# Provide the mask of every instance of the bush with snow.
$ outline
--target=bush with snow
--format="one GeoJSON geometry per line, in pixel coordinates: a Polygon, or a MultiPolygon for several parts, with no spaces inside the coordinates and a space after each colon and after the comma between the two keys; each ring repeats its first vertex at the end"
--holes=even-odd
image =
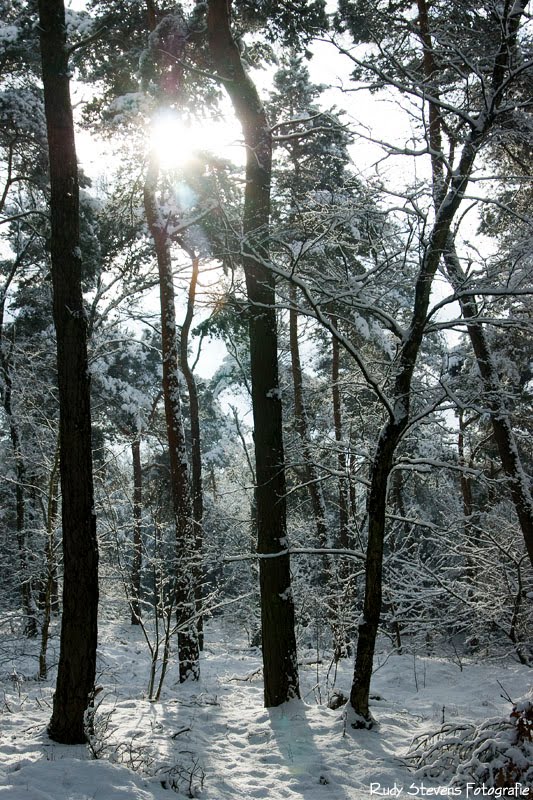
{"type": "Polygon", "coordinates": [[[530,700],[515,704],[509,718],[488,720],[479,725],[467,724],[447,724],[442,726],[439,731],[416,737],[406,759],[416,770],[417,774],[423,777],[446,779],[453,785],[464,787],[470,782],[490,788],[514,787],[516,783],[533,788],[533,704],[530,700]]]}

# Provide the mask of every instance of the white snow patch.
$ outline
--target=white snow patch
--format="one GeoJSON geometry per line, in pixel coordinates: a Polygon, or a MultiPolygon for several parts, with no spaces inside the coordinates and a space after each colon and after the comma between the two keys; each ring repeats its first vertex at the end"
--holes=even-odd
{"type": "MultiPolygon", "coordinates": [[[[420,782],[402,761],[414,737],[439,728],[442,722],[478,721],[510,714],[510,705],[501,698],[501,684],[516,701],[527,693],[531,670],[513,662],[476,663],[463,658],[461,665],[441,658],[391,654],[378,649],[371,691],[371,712],[378,725],[372,730],[353,730],[347,722],[342,708],[333,711],[325,704],[334,691],[349,693],[353,669],[352,659],[339,661],[336,682],[332,685],[331,653],[321,651],[318,665],[315,648],[298,652],[302,699],[271,710],[263,708],[262,662],[258,650],[247,645],[244,634],[231,623],[216,618],[207,625],[200,681],[180,685],[175,659],[170,665],[160,702],[149,702],[146,697],[149,657],[139,629],[109,618],[101,621],[97,679],[104,688],[96,715],[96,730],[103,748],[98,761],[93,760],[87,748],[61,746],[48,740],[45,731],[50,715],[54,675],[47,681],[35,682],[36,659],[27,655],[32,644],[26,641],[19,657],[12,648],[9,661],[0,661],[0,800],[172,800],[172,780],[183,798],[188,792],[205,800],[364,800],[368,800],[372,782],[384,789],[402,786],[404,797],[420,782]],[[13,667],[25,681],[20,685],[10,680],[13,667]]],[[[52,639],[50,661],[57,661],[57,635],[52,639]]],[[[445,786],[446,780],[424,779],[424,786],[445,786]]]]}
{"type": "Polygon", "coordinates": [[[163,797],[168,800],[169,794],[161,785],[146,779],[125,767],[112,764],[106,761],[96,760],[89,761],[68,757],[55,761],[43,760],[18,764],[4,775],[5,784],[0,786],[0,800],[159,800],[163,797]]]}

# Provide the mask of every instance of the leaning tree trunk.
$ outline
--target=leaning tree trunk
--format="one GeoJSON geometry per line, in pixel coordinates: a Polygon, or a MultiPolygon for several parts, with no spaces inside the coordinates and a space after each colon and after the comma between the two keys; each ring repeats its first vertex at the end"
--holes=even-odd
{"type": "MultiPolygon", "coordinates": [[[[368,701],[373,658],[381,608],[383,546],[385,530],[385,509],[387,498],[387,484],[393,464],[394,453],[408,424],[412,378],[423,337],[432,282],[441,257],[448,249],[452,221],[464,197],[477,153],[494,121],[505,90],[508,85],[507,77],[508,57],[516,38],[526,0],[519,0],[508,12],[508,18],[502,28],[501,44],[494,60],[491,91],[492,99],[479,113],[465,140],[457,167],[446,180],[442,179],[442,149],[440,145],[440,124],[436,107],[431,111],[429,136],[432,162],[435,206],[435,221],[425,247],[421,268],[416,282],[414,306],[410,327],[404,336],[396,361],[396,371],[390,415],[381,432],[371,472],[368,509],[369,531],[367,550],[367,570],[363,619],[359,626],[359,638],[350,703],[357,716],[355,724],[371,725],[368,701]]],[[[426,2],[418,0],[420,36],[422,42],[426,77],[430,82],[436,73],[436,64],[433,56],[426,2]]]]}
{"type": "Polygon", "coordinates": [[[286,498],[281,400],[278,375],[277,346],[277,326],[275,304],[275,280],[267,265],[270,212],[270,192],[272,149],[271,133],[264,109],[255,86],[244,69],[237,44],[233,38],[230,27],[230,9],[227,0],[210,0],[208,7],[208,31],[210,51],[216,70],[229,95],[243,130],[246,149],[246,181],[243,220],[243,260],[249,303],[249,329],[257,487],[256,494],[261,603],[265,706],[276,706],[299,694],[299,687],[289,555],[287,551],[286,498]]]}
{"type": "Polygon", "coordinates": [[[193,317],[195,300],[199,271],[199,258],[191,251],[192,272],[189,287],[186,315],[181,329],[180,344],[180,364],[187,386],[189,401],[191,436],[191,467],[192,501],[195,547],[194,580],[199,648],[203,651],[203,623],[202,606],[204,582],[203,569],[203,517],[204,513],[203,502],[202,468],[201,449],[200,412],[197,386],[193,372],[189,363],[188,352],[190,330],[193,317]]]}
{"type": "Polygon", "coordinates": [[[389,418],[381,430],[370,473],[370,486],[368,498],[368,539],[366,557],[365,594],[363,616],[358,628],[357,649],[350,703],[356,715],[353,725],[369,727],[372,723],[369,707],[369,694],[373,660],[382,603],[382,577],[388,483],[393,465],[395,452],[409,421],[412,379],[424,333],[432,283],[447,239],[452,221],[464,196],[475,158],[490,122],[489,116],[479,120],[479,126],[472,129],[464,145],[459,164],[446,195],[437,211],[434,225],[427,242],[416,284],[413,311],[410,325],[404,336],[396,361],[394,388],[389,409],[389,418]]]}
{"type": "Polygon", "coordinates": [[[163,391],[170,465],[172,500],[176,531],[176,589],[175,593],[178,634],[179,668],[180,682],[199,678],[199,655],[194,587],[195,540],[191,498],[189,485],[187,453],[180,398],[178,352],[175,301],[170,244],[164,221],[161,216],[156,195],[159,172],[156,159],[154,156],[149,165],[144,187],[144,208],[149,229],[153,238],[159,273],[162,339],[163,391]]]}
{"type": "Polygon", "coordinates": [[[50,167],[51,259],[54,322],[56,330],[60,417],[60,468],[62,503],[62,525],[64,560],[63,606],[59,666],[49,734],[52,739],[67,744],[85,742],[84,716],[94,689],[97,637],[98,581],[98,555],[93,491],[89,370],[87,357],[86,320],[82,297],[79,222],[79,189],[72,112],[69,89],[69,73],[64,0],[39,0],[39,27],[50,167]]]}
{"type": "MultiPolygon", "coordinates": [[[[477,303],[474,293],[464,293],[466,278],[457,255],[453,235],[449,232],[443,254],[446,271],[451,284],[458,297],[461,310],[476,359],[491,418],[494,437],[503,468],[508,478],[510,490],[530,561],[533,567],[533,496],[517,448],[496,365],[486,336],[479,318],[477,303]]],[[[501,45],[494,62],[492,78],[493,102],[496,109],[501,102],[509,56],[514,46],[526,0],[521,0],[508,8],[502,29],[501,45]]],[[[439,97],[438,90],[431,90],[434,99],[428,102],[429,112],[428,136],[430,145],[434,201],[440,205],[446,190],[446,182],[444,178],[444,159],[442,153],[442,120],[438,105],[439,97]]],[[[439,73],[439,66],[433,50],[427,0],[417,0],[418,14],[418,33],[423,46],[423,63],[425,75],[429,83],[436,80],[439,73]]]]}

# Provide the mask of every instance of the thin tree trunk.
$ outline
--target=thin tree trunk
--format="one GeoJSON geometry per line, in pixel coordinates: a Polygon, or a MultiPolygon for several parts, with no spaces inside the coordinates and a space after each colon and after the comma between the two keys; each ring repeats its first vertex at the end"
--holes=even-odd
{"type": "MultiPolygon", "coordinates": [[[[307,411],[305,405],[303,387],[303,379],[299,347],[298,332],[298,312],[296,302],[297,288],[291,283],[291,304],[289,312],[289,328],[292,378],[293,382],[295,427],[301,441],[304,459],[304,473],[316,527],[318,546],[325,549],[328,545],[328,533],[325,503],[318,473],[311,449],[310,443],[307,411]]],[[[323,568],[322,582],[327,578],[327,569],[323,568]]]]}
{"type": "Polygon", "coordinates": [[[200,414],[198,392],[195,379],[188,358],[189,334],[194,312],[195,298],[199,272],[199,259],[194,253],[190,253],[192,265],[192,272],[189,287],[186,316],[181,329],[180,344],[180,365],[187,385],[189,400],[191,435],[191,458],[192,502],[195,548],[194,580],[199,648],[203,651],[203,620],[202,609],[204,578],[203,571],[203,492],[201,447],[200,414]]]}
{"type": "Polygon", "coordinates": [[[179,669],[180,681],[199,678],[199,654],[197,630],[195,621],[196,611],[194,592],[194,532],[193,515],[189,483],[187,453],[180,398],[178,353],[175,302],[170,245],[165,225],[161,217],[156,194],[159,171],[155,157],[150,162],[144,186],[144,205],[148,227],[153,238],[159,273],[162,339],[163,379],[163,390],[170,463],[171,488],[176,531],[176,608],[178,632],[179,669]]]}
{"type": "Polygon", "coordinates": [[[58,441],[49,481],[46,523],[46,543],[45,554],[46,572],[44,578],[44,588],[42,604],[43,618],[41,629],[41,644],[39,656],[39,677],[43,680],[47,678],[47,649],[49,638],[49,631],[54,602],[56,576],[55,539],[54,534],[57,521],[57,515],[58,509],[57,496],[59,476],[59,460],[60,454],[58,441]]]}
{"type": "Polygon", "coordinates": [[[218,74],[225,86],[243,130],[246,149],[246,182],[243,221],[243,260],[250,310],[249,328],[257,486],[258,552],[259,556],[264,676],[264,698],[266,707],[276,706],[299,695],[299,687],[294,620],[294,604],[291,587],[290,558],[287,551],[286,496],[281,400],[278,375],[277,346],[277,326],[275,304],[275,280],[267,265],[270,212],[270,194],[272,147],[271,133],[261,101],[255,86],[244,69],[238,47],[230,30],[230,9],[227,0],[210,0],[208,7],[208,31],[210,51],[218,74]]]}
{"type": "Polygon", "coordinates": [[[131,573],[131,624],[138,625],[140,621],[142,613],[140,600],[141,594],[142,556],[142,467],[140,449],[140,438],[138,435],[131,443],[133,474],[133,558],[131,573]]]}
{"type": "Polygon", "coordinates": [[[65,745],[85,742],[84,716],[94,689],[97,637],[98,583],[98,555],[93,490],[91,435],[90,389],[86,337],[86,321],[82,294],[79,225],[79,189],[72,112],[69,89],[69,73],[64,0],[39,0],[39,27],[50,167],[51,259],[54,322],[56,331],[60,416],[60,462],[64,564],[63,608],[59,665],[49,736],[65,745]]]}
{"type": "MultiPolygon", "coordinates": [[[[339,473],[338,485],[339,497],[339,522],[338,547],[345,549],[349,549],[348,520],[348,495],[345,475],[346,469],[346,457],[342,449],[343,432],[342,427],[342,408],[340,388],[340,351],[338,339],[332,335],[332,392],[333,414],[335,437],[338,449],[337,466],[339,473]]],[[[337,317],[331,316],[332,325],[336,329],[338,325],[337,317]]]]}

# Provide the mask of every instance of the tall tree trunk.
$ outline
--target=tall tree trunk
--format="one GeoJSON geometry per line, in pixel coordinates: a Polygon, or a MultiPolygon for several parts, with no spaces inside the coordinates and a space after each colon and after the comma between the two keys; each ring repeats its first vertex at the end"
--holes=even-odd
{"type": "Polygon", "coordinates": [[[170,466],[172,499],[176,530],[176,610],[178,629],[179,673],[181,682],[199,678],[199,653],[197,632],[193,566],[195,560],[193,515],[188,472],[188,461],[180,398],[178,352],[175,301],[170,244],[164,221],[161,216],[156,194],[159,174],[156,158],[152,157],[149,165],[144,187],[144,208],[149,229],[153,238],[159,273],[162,339],[163,389],[170,466]]]}
{"type": "MultiPolygon", "coordinates": [[[[318,473],[310,445],[308,418],[304,400],[303,379],[299,347],[298,330],[297,288],[291,283],[291,304],[289,312],[289,327],[291,362],[291,367],[293,383],[295,427],[301,441],[304,460],[304,473],[316,527],[318,546],[325,549],[328,545],[328,533],[325,503],[318,473]]],[[[323,569],[322,582],[326,579],[327,570],[323,569]]]]}
{"type": "Polygon", "coordinates": [[[63,608],[59,665],[49,736],[65,745],[85,742],[84,718],[94,687],[96,660],[98,592],[98,554],[93,491],[90,402],[90,382],[87,357],[86,320],[82,297],[79,225],[79,189],[72,112],[69,89],[69,73],[64,0],[39,0],[39,14],[42,68],[50,166],[51,260],[54,320],[56,333],[60,415],[60,463],[64,565],[63,608]]]}
{"type": "MultiPolygon", "coordinates": [[[[348,494],[345,474],[346,470],[346,456],[342,449],[343,432],[342,427],[342,408],[340,388],[340,351],[338,339],[332,335],[332,393],[333,415],[335,438],[338,450],[337,461],[337,467],[339,474],[338,484],[339,496],[339,523],[338,546],[345,549],[349,549],[348,522],[348,494]]],[[[339,322],[335,316],[331,316],[332,326],[336,329],[339,322]]]]}
{"type": "Polygon", "coordinates": [[[131,573],[131,624],[136,625],[140,623],[142,612],[140,600],[141,594],[142,554],[142,467],[140,449],[140,434],[133,439],[131,446],[133,473],[133,558],[131,573]]]}
{"type": "Polygon", "coordinates": [[[275,304],[275,280],[267,265],[270,215],[270,194],[272,147],[271,133],[262,103],[255,86],[244,69],[238,47],[230,30],[230,8],[227,0],[210,0],[208,7],[208,32],[210,51],[217,72],[229,95],[244,133],[246,152],[246,182],[243,219],[243,260],[250,310],[249,329],[257,487],[258,552],[259,556],[265,706],[276,706],[299,694],[299,687],[289,555],[287,551],[286,499],[281,400],[278,376],[277,345],[277,326],[275,304]]]}
{"type": "Polygon", "coordinates": [[[203,623],[202,606],[204,579],[203,570],[203,493],[201,447],[200,414],[198,392],[194,375],[189,363],[188,352],[190,329],[193,317],[195,300],[199,271],[199,258],[191,251],[192,272],[189,287],[186,315],[181,329],[180,344],[180,365],[188,388],[191,432],[191,467],[192,489],[192,506],[194,529],[195,549],[194,580],[199,648],[203,651],[203,623]]]}

